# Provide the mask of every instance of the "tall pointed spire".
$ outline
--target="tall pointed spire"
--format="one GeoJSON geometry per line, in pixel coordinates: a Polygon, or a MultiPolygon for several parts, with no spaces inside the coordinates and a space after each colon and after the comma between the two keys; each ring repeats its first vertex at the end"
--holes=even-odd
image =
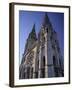
{"type": "Polygon", "coordinates": [[[44,26],[50,24],[50,22],[49,18],[47,14],[47,13],[46,11],[44,18],[42,25],[44,26]]]}
{"type": "Polygon", "coordinates": [[[37,40],[35,29],[35,25],[34,23],[31,33],[29,35],[31,39],[37,40]]]}
{"type": "Polygon", "coordinates": [[[24,53],[28,50],[30,49],[37,39],[35,29],[35,25],[34,23],[32,30],[29,35],[27,39],[26,46],[25,44],[25,49],[24,53]]]}

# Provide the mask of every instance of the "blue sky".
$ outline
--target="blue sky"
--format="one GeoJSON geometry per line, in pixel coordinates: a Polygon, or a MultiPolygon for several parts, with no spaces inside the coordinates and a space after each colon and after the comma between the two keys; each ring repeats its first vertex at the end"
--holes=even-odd
{"type": "MultiPolygon", "coordinates": [[[[19,13],[19,52],[20,56],[19,54],[20,58],[19,56],[20,60],[19,60],[21,63],[22,55],[24,52],[26,41],[30,32],[31,32],[33,25],[35,24],[36,33],[37,35],[40,30],[41,26],[41,25],[43,21],[45,13],[46,12],[39,12],[35,11],[37,12],[31,11],[26,11],[22,10],[24,11],[20,10],[19,13]]],[[[58,38],[61,51],[62,55],[64,54],[64,13],[59,13],[51,12],[47,12],[47,14],[52,24],[53,28],[57,33],[58,38]]]]}

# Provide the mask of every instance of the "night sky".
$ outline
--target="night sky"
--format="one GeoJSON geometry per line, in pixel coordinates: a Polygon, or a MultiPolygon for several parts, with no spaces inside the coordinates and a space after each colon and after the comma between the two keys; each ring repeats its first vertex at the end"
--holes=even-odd
{"type": "MultiPolygon", "coordinates": [[[[20,58],[19,56],[20,60],[19,60],[21,64],[22,56],[22,55],[24,52],[26,41],[30,32],[31,32],[33,26],[35,23],[36,34],[38,35],[39,30],[40,32],[41,25],[43,21],[45,13],[46,12],[39,12],[35,11],[37,12],[31,11],[23,11],[25,10],[21,11],[20,9],[19,14],[19,48],[20,56],[19,54],[20,58]]],[[[59,42],[60,49],[63,57],[64,55],[63,56],[64,52],[64,13],[59,13],[51,12],[47,12],[47,14],[53,27],[53,28],[57,33],[58,38],[59,42]]]]}

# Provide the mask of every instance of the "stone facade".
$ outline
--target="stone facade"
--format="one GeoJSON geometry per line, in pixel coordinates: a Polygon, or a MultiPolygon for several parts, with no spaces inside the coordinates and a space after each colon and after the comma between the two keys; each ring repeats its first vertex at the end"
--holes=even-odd
{"type": "Polygon", "coordinates": [[[57,77],[62,77],[64,76],[64,72],[63,57],[62,58],[61,54],[58,41],[57,38],[57,33],[54,31],[50,21],[48,17],[47,13],[45,13],[44,20],[41,27],[40,32],[38,34],[38,38],[37,38],[35,30],[35,25],[34,25],[30,34],[29,34],[25,48],[24,55],[23,53],[22,61],[19,68],[19,79],[23,79],[36,78],[42,78],[57,77]]]}

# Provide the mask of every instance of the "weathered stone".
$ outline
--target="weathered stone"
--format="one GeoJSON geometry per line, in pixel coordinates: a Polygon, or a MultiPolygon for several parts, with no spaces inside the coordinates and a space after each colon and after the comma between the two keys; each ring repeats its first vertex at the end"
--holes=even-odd
{"type": "Polygon", "coordinates": [[[22,60],[22,63],[21,63],[19,71],[20,71],[19,76],[20,79],[35,78],[42,78],[57,77],[63,77],[64,75],[64,70],[63,57],[61,55],[59,44],[57,38],[57,33],[54,31],[49,18],[46,12],[45,15],[40,31],[38,35],[38,38],[37,38],[35,30],[35,23],[34,25],[31,32],[28,37],[25,49],[22,60]]]}

